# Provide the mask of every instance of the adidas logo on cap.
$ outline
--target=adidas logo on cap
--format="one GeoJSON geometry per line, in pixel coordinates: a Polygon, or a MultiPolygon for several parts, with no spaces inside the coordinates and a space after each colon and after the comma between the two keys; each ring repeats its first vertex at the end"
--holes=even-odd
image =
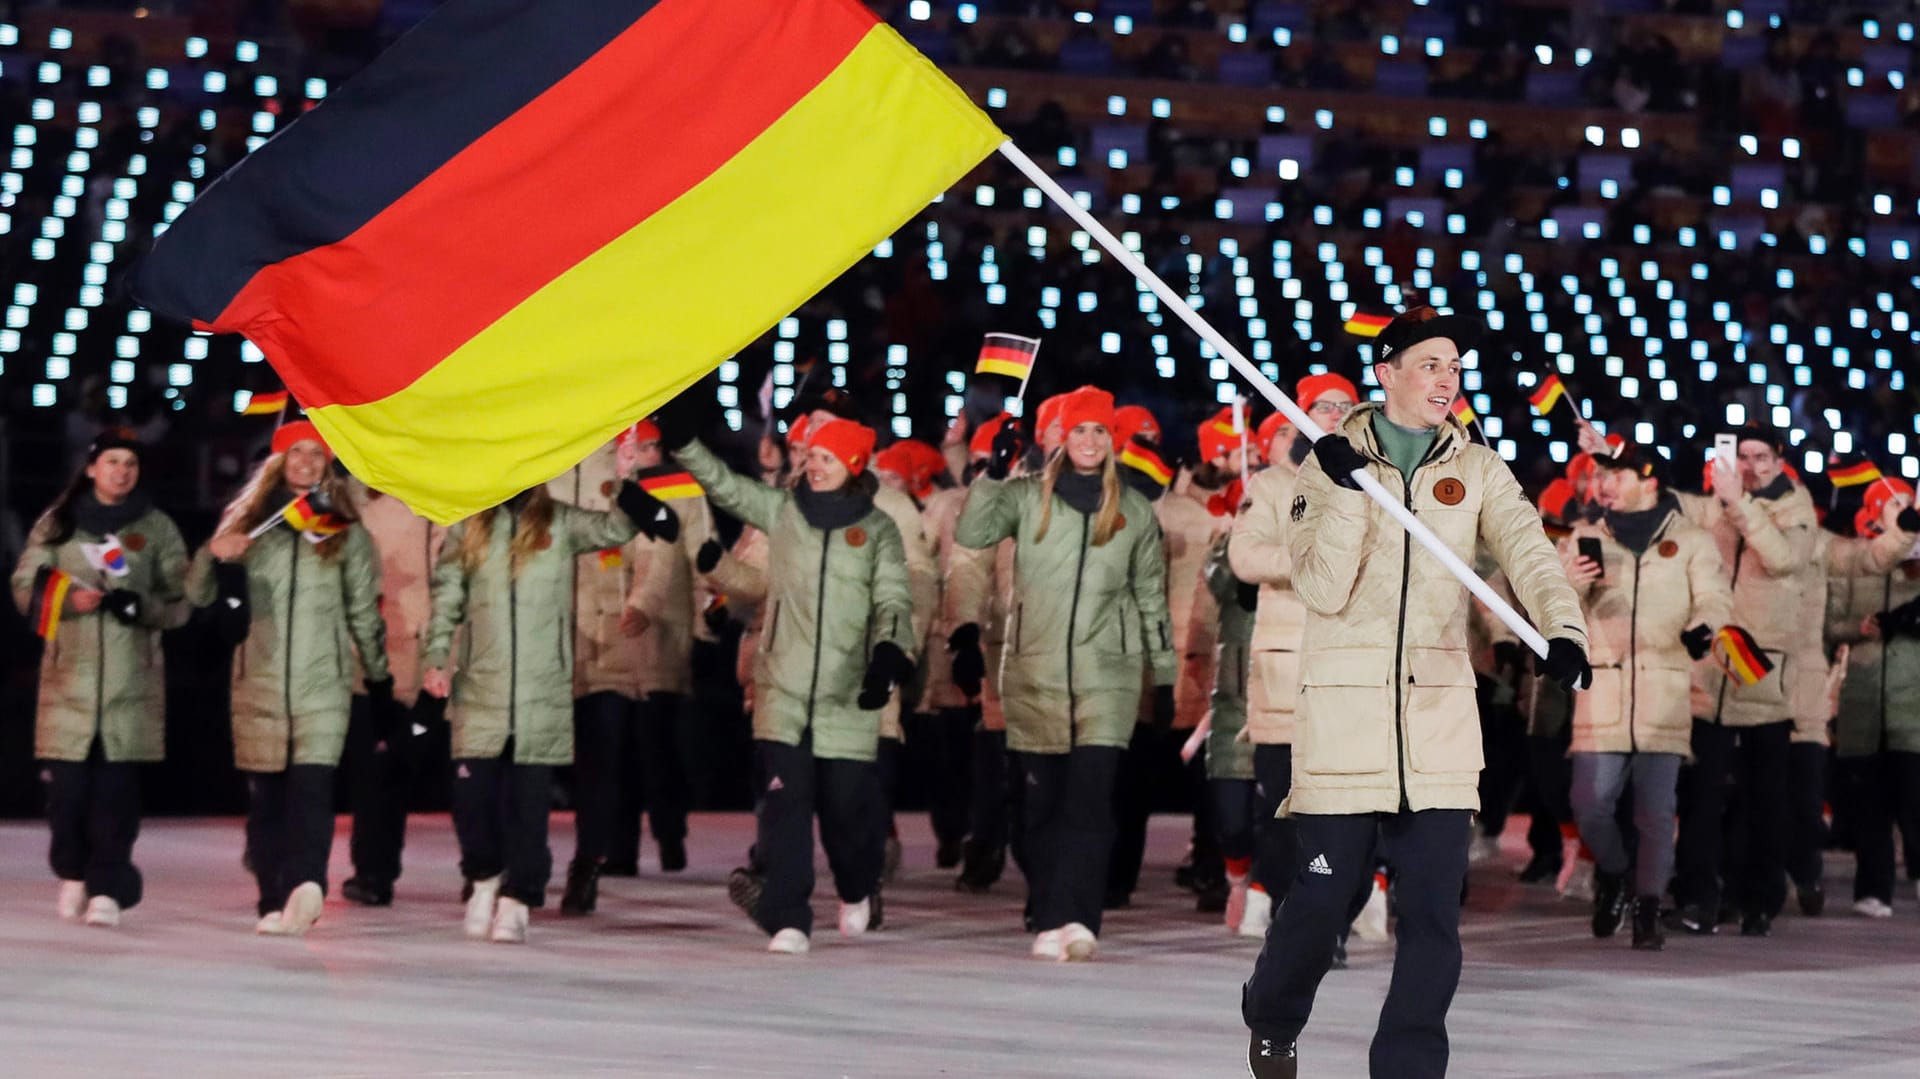
{"type": "Polygon", "coordinates": [[[1332,870],[1323,853],[1317,855],[1307,867],[1309,872],[1322,875],[1332,875],[1332,870]]]}

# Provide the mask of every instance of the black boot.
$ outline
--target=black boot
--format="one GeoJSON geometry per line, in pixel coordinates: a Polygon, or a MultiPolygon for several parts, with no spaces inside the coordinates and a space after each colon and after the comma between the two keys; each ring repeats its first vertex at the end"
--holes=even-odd
{"type": "Polygon", "coordinates": [[[1717,921],[1715,915],[1698,904],[1686,904],[1664,915],[1667,927],[1676,931],[1698,936],[1713,935],[1717,933],[1717,921]]]}
{"type": "Polygon", "coordinates": [[[386,906],[391,905],[393,898],[392,885],[356,876],[343,883],[341,890],[343,897],[356,904],[373,907],[386,906]]]}
{"type": "Polygon", "coordinates": [[[1232,887],[1222,878],[1218,880],[1204,880],[1196,891],[1196,901],[1195,908],[1197,912],[1212,914],[1225,913],[1232,887]]]}
{"type": "Polygon", "coordinates": [[[565,889],[560,905],[560,912],[564,915],[584,915],[593,913],[597,906],[597,888],[600,871],[598,865],[591,862],[575,861],[570,865],[565,889]]]}
{"type": "Polygon", "coordinates": [[[1632,918],[1632,948],[1636,950],[1658,951],[1664,948],[1664,934],[1660,919],[1660,899],[1656,896],[1641,896],[1635,900],[1632,918]]]}
{"type": "Polygon", "coordinates": [[[877,886],[869,897],[869,931],[876,931],[882,929],[884,922],[884,905],[881,887],[877,886]]]}
{"type": "Polygon", "coordinates": [[[1766,937],[1770,935],[1771,916],[1761,911],[1752,911],[1745,914],[1741,921],[1741,936],[1746,937],[1766,937]]]}
{"type": "Polygon", "coordinates": [[[1348,930],[1342,930],[1336,936],[1330,970],[1344,970],[1348,968],[1348,930]]]}
{"type": "Polygon", "coordinates": [[[639,877],[639,867],[637,859],[629,860],[615,857],[607,859],[600,865],[600,875],[608,877],[639,877]]]}
{"type": "Polygon", "coordinates": [[[1824,909],[1825,897],[1823,883],[1817,880],[1810,885],[1797,887],[1797,898],[1801,913],[1807,917],[1820,917],[1824,909]]]}
{"type": "Polygon", "coordinates": [[[729,900],[738,908],[750,916],[754,916],[764,885],[763,876],[746,867],[738,867],[730,873],[727,887],[729,900]]]}
{"type": "Polygon", "coordinates": [[[984,893],[1002,876],[1006,859],[1005,847],[991,847],[969,840],[964,843],[961,872],[956,881],[957,890],[974,893],[984,893]]]}
{"type": "Polygon", "coordinates": [[[1591,928],[1594,936],[1601,939],[1608,938],[1615,934],[1625,919],[1629,902],[1624,874],[1596,871],[1591,928]]]}
{"type": "Polygon", "coordinates": [[[1281,1045],[1271,1040],[1254,1035],[1249,1049],[1248,1072],[1255,1079],[1298,1079],[1296,1046],[1293,1042],[1281,1045]]]}
{"type": "Polygon", "coordinates": [[[937,846],[936,853],[936,867],[942,869],[950,869],[959,866],[964,856],[964,844],[959,840],[940,840],[937,846]]]}
{"type": "Polygon", "coordinates": [[[663,872],[676,873],[686,870],[688,862],[685,841],[681,838],[657,840],[661,868],[663,872]]]}

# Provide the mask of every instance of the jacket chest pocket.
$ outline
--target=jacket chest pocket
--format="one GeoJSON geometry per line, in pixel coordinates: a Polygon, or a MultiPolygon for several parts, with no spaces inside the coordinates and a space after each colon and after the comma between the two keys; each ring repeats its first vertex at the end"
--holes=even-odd
{"type": "Polygon", "coordinates": [[[1406,669],[1409,681],[1404,715],[1410,765],[1418,773],[1478,772],[1484,766],[1474,672],[1466,651],[1439,649],[1408,649],[1406,669]]]}
{"type": "Polygon", "coordinates": [[[1301,665],[1299,723],[1296,732],[1296,750],[1302,770],[1315,774],[1378,774],[1394,768],[1393,703],[1390,691],[1391,653],[1383,647],[1321,650],[1305,656],[1301,665]]]}

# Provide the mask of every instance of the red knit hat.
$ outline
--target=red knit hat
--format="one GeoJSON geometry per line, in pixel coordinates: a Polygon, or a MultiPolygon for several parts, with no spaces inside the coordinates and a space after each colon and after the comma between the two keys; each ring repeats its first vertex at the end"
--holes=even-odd
{"type": "Polygon", "coordinates": [[[824,450],[840,461],[855,476],[863,472],[871,459],[877,436],[874,430],[851,420],[833,419],[812,432],[809,448],[824,450]]]}
{"type": "Polygon", "coordinates": [[[1063,394],[1050,397],[1042,401],[1036,412],[1036,422],[1034,430],[1036,437],[1040,437],[1058,420],[1059,410],[1067,395],[1063,394]]]}
{"type": "Polygon", "coordinates": [[[1291,426],[1291,422],[1285,413],[1277,412],[1263,421],[1256,430],[1256,442],[1259,449],[1264,453],[1283,428],[1291,426]]]}
{"type": "Polygon", "coordinates": [[[1129,405],[1117,409],[1115,413],[1116,426],[1113,430],[1115,444],[1123,446],[1137,436],[1157,444],[1162,440],[1162,433],[1159,423],[1149,410],[1139,405],[1129,405]]]}
{"type": "Polygon", "coordinates": [[[271,442],[271,452],[275,454],[283,454],[296,444],[303,441],[313,441],[319,444],[331,459],[333,455],[331,449],[316,427],[311,422],[304,420],[295,420],[282,425],[274,432],[271,442]]]}
{"type": "Polygon", "coordinates": [[[1538,499],[1538,509],[1543,516],[1562,522],[1566,521],[1568,510],[1576,492],[1572,482],[1563,477],[1554,479],[1544,490],[1538,499]]]}
{"type": "Polygon", "coordinates": [[[1110,393],[1092,386],[1084,386],[1061,398],[1057,416],[1063,434],[1070,432],[1082,424],[1091,423],[1102,425],[1111,434],[1117,426],[1113,398],[1110,393]]]}
{"type": "Polygon", "coordinates": [[[1230,405],[1199,426],[1198,431],[1199,458],[1203,461],[1211,461],[1230,454],[1239,446],[1242,430],[1234,423],[1234,410],[1230,405]]]}
{"type": "Polygon", "coordinates": [[[904,480],[909,490],[917,497],[924,498],[932,493],[934,486],[934,476],[945,467],[944,458],[936,448],[918,440],[906,439],[895,442],[872,457],[875,470],[891,472],[904,480]]]}
{"type": "Polygon", "coordinates": [[[1318,398],[1333,390],[1343,391],[1352,402],[1359,402],[1360,396],[1352,381],[1334,372],[1303,377],[1296,385],[1296,397],[1299,408],[1304,412],[1310,411],[1318,398]]]}
{"type": "Polygon", "coordinates": [[[660,442],[661,434],[659,428],[649,419],[642,419],[618,435],[616,441],[621,445],[636,445],[648,442],[660,442]]]}
{"type": "Polygon", "coordinates": [[[1914,488],[1905,480],[1895,477],[1883,477],[1871,484],[1863,494],[1863,507],[1868,509],[1877,517],[1883,510],[1886,503],[1897,494],[1906,496],[1911,499],[1914,494],[1914,488]]]}
{"type": "Polygon", "coordinates": [[[1596,465],[1591,454],[1584,452],[1573,455],[1565,468],[1565,477],[1573,484],[1577,485],[1592,478],[1596,465]]]}
{"type": "Polygon", "coordinates": [[[969,452],[971,456],[986,456],[992,454],[992,442],[1004,425],[1013,419],[1009,413],[1003,412],[997,416],[979,425],[971,437],[969,444],[969,452]]]}
{"type": "Polygon", "coordinates": [[[796,449],[807,444],[810,415],[801,413],[791,420],[786,435],[786,442],[789,449],[796,449]]]}

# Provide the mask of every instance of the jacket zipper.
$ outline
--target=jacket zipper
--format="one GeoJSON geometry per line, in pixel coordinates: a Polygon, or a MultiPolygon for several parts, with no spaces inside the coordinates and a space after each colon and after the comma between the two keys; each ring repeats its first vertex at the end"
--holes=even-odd
{"type": "MultiPolygon", "coordinates": [[[[1396,633],[1394,691],[1396,715],[1394,729],[1401,812],[1411,809],[1407,785],[1404,722],[1405,698],[1402,682],[1404,676],[1408,685],[1413,684],[1413,676],[1404,670],[1405,626],[1410,587],[1412,534],[1403,529],[1403,566],[1396,633]]],[[[1415,514],[1412,498],[1412,476],[1403,475],[1403,503],[1409,514],[1415,514]]],[[[1442,440],[1437,434],[1434,443],[1413,470],[1415,474],[1433,460],[1442,445],[1442,440]]]]}
{"type": "Polygon", "coordinates": [[[813,649],[812,671],[807,704],[807,724],[810,729],[814,719],[824,631],[824,608],[828,563],[832,531],[822,531],[820,566],[818,576],[815,615],[815,639],[813,649]]]}
{"type": "MultiPolygon", "coordinates": [[[[1745,544],[1744,536],[1736,540],[1736,554],[1730,582],[1730,592],[1737,588],[1744,555],[1745,544]]],[[[1716,726],[1724,725],[1723,715],[1725,698],[1729,679],[1723,675],[1718,688],[1714,721],[1716,726]]]]}
{"type": "Polygon", "coordinates": [[[1627,723],[1629,736],[1630,752],[1637,754],[1636,720],[1637,716],[1637,656],[1638,598],[1640,590],[1643,552],[1635,557],[1629,632],[1629,695],[1627,709],[1627,723]]]}
{"type": "Polygon", "coordinates": [[[107,657],[107,651],[105,647],[105,623],[104,612],[96,610],[95,615],[97,638],[96,675],[96,703],[95,734],[102,742],[103,756],[106,751],[104,735],[104,668],[107,657]]]}
{"type": "MultiPolygon", "coordinates": [[[[508,739],[513,742],[517,733],[517,678],[518,670],[517,647],[517,579],[514,574],[512,563],[512,541],[520,522],[516,512],[509,535],[507,565],[509,580],[509,722],[508,739]]],[[[519,747],[516,743],[513,750],[517,758],[519,747]]]]}
{"type": "Polygon", "coordinates": [[[295,735],[291,691],[293,637],[294,633],[299,545],[302,541],[300,534],[289,530],[290,542],[289,582],[288,587],[286,629],[286,645],[283,660],[283,693],[287,722],[287,737],[288,741],[287,766],[289,771],[295,762],[295,735]]]}
{"type": "MultiPolygon", "coordinates": [[[[1887,749],[1889,740],[1887,706],[1887,670],[1890,658],[1890,642],[1883,635],[1881,643],[1882,653],[1879,668],[1879,750],[1884,753],[1887,749]]],[[[1883,580],[1883,600],[1880,609],[1885,611],[1891,608],[1891,583],[1892,577],[1889,573],[1883,580]]]]}
{"type": "Polygon", "coordinates": [[[1067,686],[1069,693],[1069,710],[1070,732],[1077,726],[1077,696],[1075,692],[1073,674],[1074,670],[1075,630],[1077,623],[1077,613],[1090,535],[1091,516],[1082,514],[1082,536],[1079,549],[1074,586],[1070,603],[1066,664],[1067,686]]]}

